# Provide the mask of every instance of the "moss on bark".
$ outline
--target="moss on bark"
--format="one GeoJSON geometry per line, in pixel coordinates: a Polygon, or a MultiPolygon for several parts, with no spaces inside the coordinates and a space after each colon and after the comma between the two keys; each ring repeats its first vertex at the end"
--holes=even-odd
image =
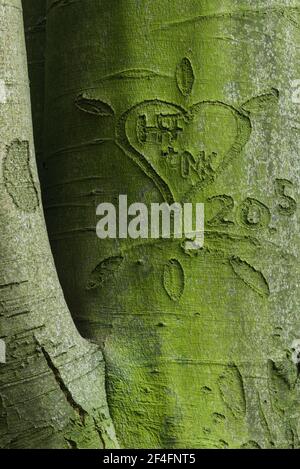
{"type": "Polygon", "coordinates": [[[299,210],[298,106],[292,100],[292,84],[299,76],[299,2],[271,0],[179,1],[49,1],[48,5],[47,75],[47,98],[46,213],[54,255],[69,306],[81,332],[102,344],[106,359],[109,405],[121,444],[126,447],[299,447],[299,386],[297,366],[292,359],[292,345],[299,335],[298,298],[299,210]],[[148,203],[171,199],[204,202],[206,207],[205,247],[192,258],[177,241],[140,242],[132,240],[98,241],[95,232],[95,208],[99,202],[116,202],[118,194],[128,194],[129,203],[137,201],[148,203]],[[123,257],[120,268],[113,274],[105,274],[97,288],[88,288],[91,274],[104,259],[123,257]],[[174,259],[184,274],[183,294],[171,296],[165,273],[174,259]],[[150,126],[156,127],[158,144],[148,144],[150,126]],[[171,137],[176,125],[183,130],[175,144],[171,137]],[[163,131],[161,125],[166,114],[171,118],[163,131]],[[181,158],[187,169],[182,175],[181,158]]]}

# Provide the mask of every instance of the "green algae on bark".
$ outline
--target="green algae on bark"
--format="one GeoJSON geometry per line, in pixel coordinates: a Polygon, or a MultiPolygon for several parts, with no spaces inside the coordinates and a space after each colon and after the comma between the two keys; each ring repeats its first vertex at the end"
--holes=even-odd
{"type": "Polygon", "coordinates": [[[36,158],[39,165],[40,156],[43,150],[43,136],[44,114],[44,99],[45,77],[45,57],[46,35],[46,0],[22,0],[27,56],[28,69],[30,85],[33,128],[35,147],[36,158]]]}
{"type": "Polygon", "coordinates": [[[299,240],[299,142],[298,105],[293,102],[293,84],[299,77],[299,2],[292,0],[211,0],[95,1],[58,2],[49,0],[48,5],[47,74],[46,97],[47,121],[47,153],[44,160],[46,179],[46,215],[54,256],[69,307],[82,334],[101,343],[106,360],[108,401],[119,440],[124,447],[186,448],[250,448],[299,447],[299,384],[292,348],[300,333],[298,312],[299,240]],[[185,250],[183,241],[98,240],[95,233],[97,205],[101,202],[117,202],[119,194],[128,194],[128,202],[192,201],[205,203],[207,221],[204,248],[193,254],[185,250]],[[123,258],[122,263],[113,275],[101,271],[101,281],[93,283],[98,267],[110,258],[123,258]]]}

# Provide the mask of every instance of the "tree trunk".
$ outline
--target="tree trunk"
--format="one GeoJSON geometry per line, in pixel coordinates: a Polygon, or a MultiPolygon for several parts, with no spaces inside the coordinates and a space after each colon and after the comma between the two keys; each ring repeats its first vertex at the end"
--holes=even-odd
{"type": "Polygon", "coordinates": [[[32,114],[34,137],[36,158],[39,165],[40,157],[43,147],[44,103],[45,71],[45,52],[46,30],[46,0],[22,0],[23,14],[24,18],[25,34],[28,64],[28,69],[30,84],[31,98],[32,114]]]}
{"type": "Polygon", "coordinates": [[[46,107],[47,111],[46,212],[54,256],[68,304],[81,333],[101,344],[106,358],[109,406],[120,442],[125,447],[179,447],[240,448],[299,447],[299,319],[298,315],[299,185],[297,94],[292,88],[299,76],[299,1],[251,0],[202,1],[190,0],[65,1],[49,0],[47,18],[46,107]],[[96,207],[101,201],[117,203],[119,194],[128,194],[128,202],[184,201],[205,203],[206,223],[204,248],[192,253],[185,250],[183,240],[98,240],[95,233],[96,207]]]}
{"type": "Polygon", "coordinates": [[[55,270],[47,236],[41,204],[39,185],[35,167],[26,58],[21,4],[21,0],[7,0],[0,4],[0,124],[1,128],[0,151],[1,182],[0,187],[0,250],[1,254],[0,271],[0,338],[6,345],[6,363],[0,365],[0,448],[74,448],[101,448],[115,445],[115,437],[106,402],[104,382],[104,365],[102,355],[97,346],[86,341],[78,334],[64,301],[55,270]]]}

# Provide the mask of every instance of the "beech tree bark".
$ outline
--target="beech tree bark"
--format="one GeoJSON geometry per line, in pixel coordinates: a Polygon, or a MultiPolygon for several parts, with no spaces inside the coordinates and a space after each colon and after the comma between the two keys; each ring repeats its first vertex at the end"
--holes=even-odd
{"type": "Polygon", "coordinates": [[[41,204],[39,185],[35,164],[22,12],[20,0],[6,0],[0,4],[0,180],[0,337],[6,344],[6,363],[0,363],[0,448],[93,448],[114,447],[117,443],[107,407],[104,382],[104,366],[102,354],[97,346],[86,341],[77,332],[65,303],[58,281],[48,241],[41,204]]]}
{"type": "Polygon", "coordinates": [[[46,20],[46,0],[22,0],[27,54],[28,69],[31,95],[31,102],[35,149],[37,163],[39,164],[41,154],[43,150],[43,137],[44,115],[45,63],[46,20]]]}
{"type": "Polygon", "coordinates": [[[298,107],[294,86],[299,77],[299,0],[187,0],[65,1],[49,0],[47,18],[46,112],[47,134],[45,173],[46,213],[54,256],[69,307],[82,334],[101,344],[106,361],[108,401],[119,440],[124,447],[254,448],[299,447],[299,387],[298,372],[299,332],[299,262],[299,139],[298,107]],[[205,203],[206,217],[205,246],[193,255],[184,249],[184,240],[96,240],[96,206],[101,202],[117,202],[118,194],[128,194],[128,202],[184,201],[205,203]]]}
{"type": "Polygon", "coordinates": [[[43,77],[39,19],[43,2],[24,0],[34,120],[48,227],[57,268],[67,302],[80,333],[103,348],[82,338],[74,326],[57,278],[45,226],[35,163],[21,0],[0,1],[0,339],[7,344],[6,364],[0,363],[0,448],[100,448],[117,446],[117,437],[122,447],[167,448],[299,448],[299,386],[300,338],[298,310],[299,298],[299,123],[300,85],[298,0],[139,0],[84,0],[48,0],[46,63],[46,144],[42,152],[43,77]],[[101,201],[117,204],[119,193],[128,195],[128,205],[133,202],[205,202],[205,247],[194,252],[186,249],[186,239],[134,239],[99,240],[96,236],[96,207],[101,201]]]}

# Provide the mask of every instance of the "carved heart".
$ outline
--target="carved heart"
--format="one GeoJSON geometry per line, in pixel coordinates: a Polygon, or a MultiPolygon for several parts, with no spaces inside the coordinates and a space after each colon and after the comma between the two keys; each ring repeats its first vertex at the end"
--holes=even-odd
{"type": "Polygon", "coordinates": [[[123,149],[154,181],[168,202],[177,201],[185,201],[206,185],[213,182],[216,177],[234,157],[238,156],[249,139],[251,132],[250,120],[246,115],[232,107],[220,102],[206,101],[195,104],[187,110],[174,104],[158,100],[149,100],[138,104],[122,115],[117,126],[117,141],[123,149]]]}

